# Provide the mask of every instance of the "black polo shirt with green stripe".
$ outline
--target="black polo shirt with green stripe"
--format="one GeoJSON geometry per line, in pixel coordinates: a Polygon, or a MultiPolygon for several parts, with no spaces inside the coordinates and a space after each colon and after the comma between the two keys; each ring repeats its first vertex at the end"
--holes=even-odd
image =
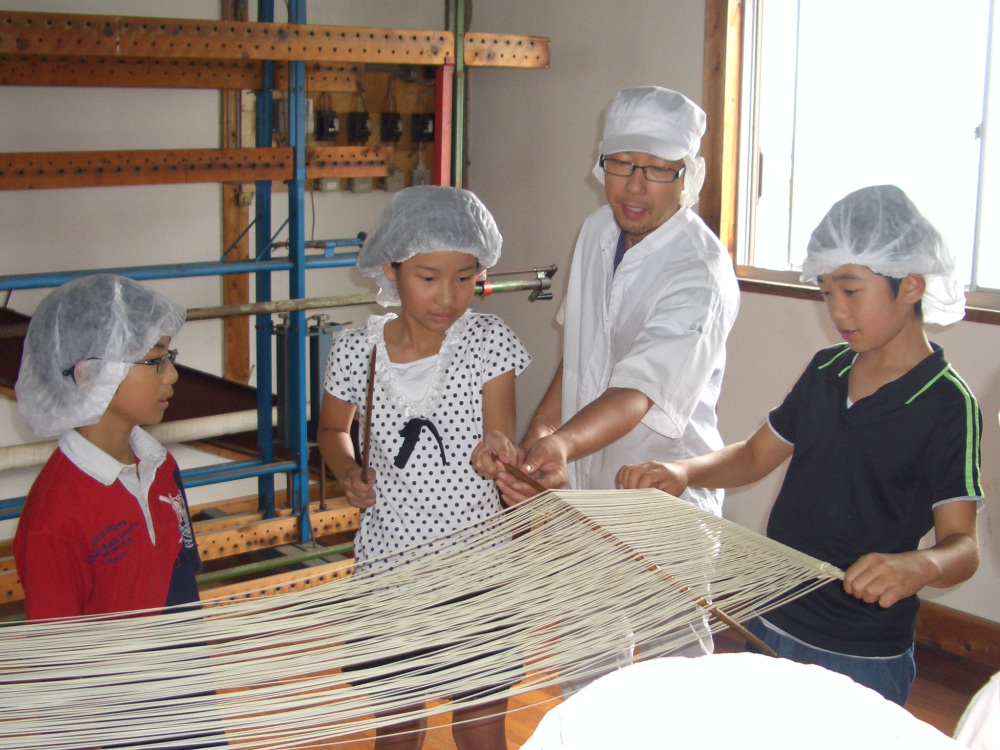
{"type": "MultiPolygon", "coordinates": [[[[946,360],[940,346],[909,372],[848,408],[848,375],[856,354],[845,343],[818,353],[783,402],[769,414],[769,425],[776,435],[795,449],[767,524],[767,536],[844,569],[869,552],[898,553],[916,549],[921,538],[934,527],[934,506],[951,501],[981,501],[980,460],[981,413],[973,393],[946,360]]],[[[888,608],[866,603],[844,592],[842,583],[837,580],[764,616],[770,623],[814,647],[856,656],[889,656],[901,654],[912,646],[919,603],[915,595],[888,608]]]]}

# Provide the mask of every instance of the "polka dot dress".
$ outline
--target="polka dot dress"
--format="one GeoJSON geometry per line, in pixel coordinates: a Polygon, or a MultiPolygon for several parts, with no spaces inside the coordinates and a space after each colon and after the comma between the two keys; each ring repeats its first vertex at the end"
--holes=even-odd
{"type": "Polygon", "coordinates": [[[383,336],[384,325],[396,315],[370,316],[365,329],[346,331],[335,340],[327,361],[324,388],[334,397],[356,405],[362,425],[366,419],[364,413],[371,347],[377,344],[376,373],[372,404],[370,467],[376,471],[376,505],[362,512],[359,532],[355,539],[356,571],[369,572],[400,560],[402,550],[497,513],[501,506],[494,482],[477,475],[470,462],[472,451],[483,436],[482,385],[510,370],[520,375],[531,359],[511,329],[497,316],[467,312],[446,332],[429,390],[419,403],[406,398],[396,385],[383,336]],[[402,470],[395,463],[405,438],[399,432],[413,418],[430,420],[436,428],[441,443],[427,426],[421,428],[414,448],[402,470]]]}

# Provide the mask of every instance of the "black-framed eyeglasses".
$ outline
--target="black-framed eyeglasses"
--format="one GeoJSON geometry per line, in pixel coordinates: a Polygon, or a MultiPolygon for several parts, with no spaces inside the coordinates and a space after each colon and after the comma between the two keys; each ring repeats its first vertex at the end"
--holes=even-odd
{"type": "Polygon", "coordinates": [[[132,364],[155,366],[157,374],[162,374],[166,369],[168,361],[171,365],[175,364],[178,354],[178,349],[171,349],[161,356],[147,360],[137,361],[132,364]]]}
{"type": "Polygon", "coordinates": [[[641,166],[621,160],[601,155],[598,163],[606,174],[623,177],[631,177],[637,168],[641,170],[645,179],[650,182],[671,183],[677,180],[683,173],[685,168],[675,169],[670,167],[652,166],[641,166]]]}
{"type": "MultiPolygon", "coordinates": [[[[171,364],[175,364],[178,354],[178,349],[172,349],[167,351],[164,355],[151,359],[133,362],[132,364],[155,366],[157,374],[161,374],[166,370],[167,362],[171,364]]],[[[62,370],[62,375],[71,377],[75,380],[75,365],[66,369],[62,370]]],[[[99,360],[101,357],[90,357],[85,361],[99,360]]]]}

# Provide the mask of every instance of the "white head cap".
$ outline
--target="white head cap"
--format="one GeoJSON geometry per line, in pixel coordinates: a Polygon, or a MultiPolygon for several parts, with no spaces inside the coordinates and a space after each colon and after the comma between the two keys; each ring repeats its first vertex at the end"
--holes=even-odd
{"type": "MultiPolygon", "coordinates": [[[[601,154],[608,155],[624,152],[642,152],[669,161],[683,160],[685,164],[684,187],[680,202],[682,207],[688,207],[696,203],[705,177],[704,159],[698,155],[700,141],[706,130],[706,116],[703,110],[682,94],[662,87],[646,86],[621,90],[613,99],[606,110],[604,133],[599,149],[601,154]]],[[[604,174],[599,164],[592,171],[600,182],[604,184],[604,174]]]]}
{"type": "Polygon", "coordinates": [[[161,294],[133,280],[108,274],[84,276],[60,286],[45,297],[32,316],[25,339],[21,364],[15,388],[18,409],[23,420],[39,437],[54,437],[76,427],[98,423],[132,364],[148,352],[162,336],[175,336],[185,320],[185,311],[161,294]]]}
{"type": "Polygon", "coordinates": [[[927,286],[922,299],[923,318],[926,323],[948,325],[962,319],[965,313],[965,292],[963,283],[956,277],[955,263],[939,232],[920,212],[901,189],[892,185],[866,187],[851,193],[833,205],[811,235],[800,279],[808,283],[845,265],[861,265],[882,276],[901,278],[909,274],[921,274],[927,286]]]}
{"type": "Polygon", "coordinates": [[[418,186],[405,189],[397,194],[367,237],[357,259],[357,269],[362,275],[377,279],[380,289],[376,300],[383,306],[396,305],[400,302],[395,282],[385,278],[383,265],[404,261],[420,253],[451,251],[471,254],[477,259],[479,271],[494,266],[500,256],[502,238],[490,213],[482,202],[470,191],[458,188],[435,186],[418,186]]]}

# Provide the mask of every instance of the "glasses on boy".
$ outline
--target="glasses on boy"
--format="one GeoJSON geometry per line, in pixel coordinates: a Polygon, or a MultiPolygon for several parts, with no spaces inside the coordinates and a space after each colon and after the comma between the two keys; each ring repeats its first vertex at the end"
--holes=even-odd
{"type": "Polygon", "coordinates": [[[137,361],[132,364],[155,366],[157,374],[162,374],[166,369],[168,360],[171,365],[175,364],[178,354],[178,349],[171,349],[161,356],[147,360],[137,361]]]}
{"type": "MultiPolygon", "coordinates": [[[[178,349],[171,349],[164,354],[155,358],[133,362],[132,364],[155,366],[157,374],[162,374],[166,370],[168,361],[171,365],[175,364],[178,354],[178,349]]],[[[75,377],[74,373],[75,365],[62,371],[63,376],[75,377]]],[[[87,360],[97,360],[102,358],[96,357],[91,357],[87,360]]]]}

